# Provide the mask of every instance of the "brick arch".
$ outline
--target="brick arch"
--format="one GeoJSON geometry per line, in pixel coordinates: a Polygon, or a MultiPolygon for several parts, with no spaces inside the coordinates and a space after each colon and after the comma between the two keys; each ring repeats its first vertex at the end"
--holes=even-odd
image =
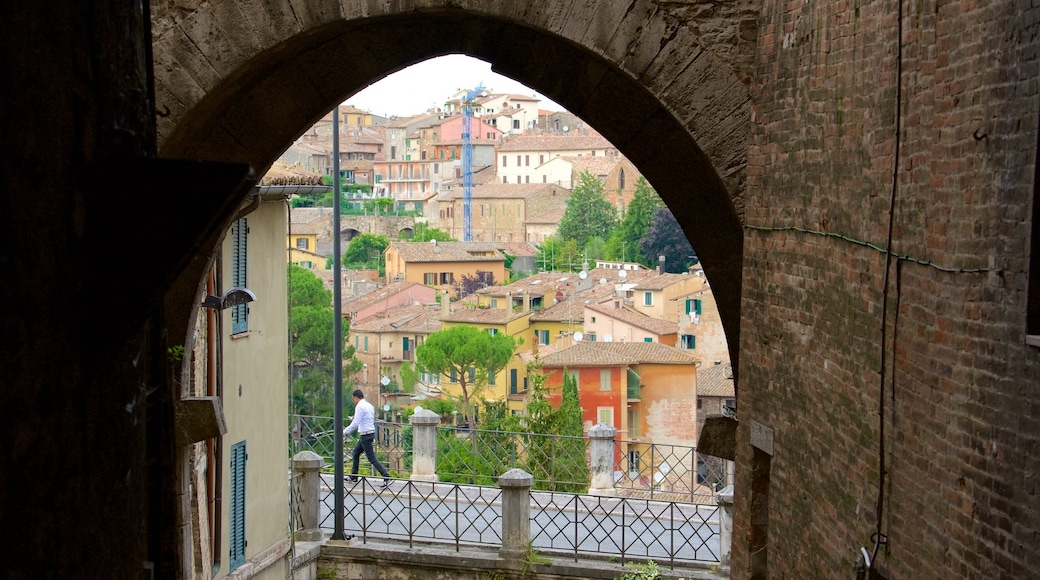
{"type": "Polygon", "coordinates": [[[694,23],[644,0],[624,4],[602,1],[592,6],[575,0],[543,0],[525,3],[470,3],[453,0],[387,3],[380,7],[358,0],[312,0],[303,7],[284,2],[246,13],[224,3],[206,3],[187,13],[161,7],[153,12],[153,49],[160,152],[162,156],[245,162],[263,172],[298,135],[339,102],[382,77],[420,61],[445,54],[463,53],[492,63],[494,69],[545,94],[600,131],[641,170],[675,214],[695,248],[715,292],[735,369],[738,352],[743,241],[742,218],[749,112],[749,91],[738,77],[739,63],[726,63],[705,45],[694,23]]]}

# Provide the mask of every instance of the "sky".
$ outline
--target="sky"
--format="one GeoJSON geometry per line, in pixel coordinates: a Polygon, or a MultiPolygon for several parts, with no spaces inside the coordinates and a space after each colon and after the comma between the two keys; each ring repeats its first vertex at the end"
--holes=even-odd
{"type": "Polygon", "coordinates": [[[460,88],[475,88],[480,82],[487,89],[496,93],[508,93],[534,95],[541,99],[540,108],[550,110],[564,110],[561,106],[530,88],[508,77],[492,72],[490,63],[463,55],[448,55],[427,60],[392,74],[366,88],[344,101],[344,105],[351,105],[380,116],[407,116],[419,114],[432,107],[439,107],[460,88]]]}

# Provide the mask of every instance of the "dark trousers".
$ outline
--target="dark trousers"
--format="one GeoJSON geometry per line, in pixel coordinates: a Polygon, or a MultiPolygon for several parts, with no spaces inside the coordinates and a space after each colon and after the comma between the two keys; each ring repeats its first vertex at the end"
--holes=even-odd
{"type": "Polygon", "coordinates": [[[360,456],[363,451],[368,460],[384,478],[389,478],[390,476],[387,470],[381,463],[376,455],[374,447],[374,434],[363,434],[355,446],[352,453],[353,464],[352,465],[352,475],[357,475],[359,468],[359,460],[360,456]]]}

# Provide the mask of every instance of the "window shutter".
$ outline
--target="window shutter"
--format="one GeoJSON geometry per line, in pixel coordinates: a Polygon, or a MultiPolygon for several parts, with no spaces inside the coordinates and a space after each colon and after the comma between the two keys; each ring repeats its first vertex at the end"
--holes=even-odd
{"type": "MultiPolygon", "coordinates": [[[[232,225],[232,278],[231,283],[232,287],[247,287],[247,245],[248,227],[246,218],[241,218],[232,225]]],[[[248,307],[245,303],[232,307],[232,334],[245,333],[248,329],[248,307]]]]}
{"type": "Polygon", "coordinates": [[[694,300],[695,313],[698,315],[702,314],[701,313],[701,308],[702,304],[701,300],[697,299],[698,300],[694,300]]]}
{"type": "Polygon", "coordinates": [[[245,440],[231,446],[230,471],[231,477],[230,528],[230,569],[233,570],[245,562],[246,533],[245,522],[246,463],[247,457],[245,440]]]}

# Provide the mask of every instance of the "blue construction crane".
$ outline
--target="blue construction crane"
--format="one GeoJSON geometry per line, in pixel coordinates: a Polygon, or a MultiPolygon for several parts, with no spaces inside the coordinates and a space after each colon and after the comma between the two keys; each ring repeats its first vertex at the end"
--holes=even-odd
{"type": "Polygon", "coordinates": [[[471,137],[471,129],[473,113],[473,103],[475,99],[483,94],[484,90],[482,82],[475,88],[467,92],[462,103],[462,156],[463,196],[463,241],[472,241],[472,163],[473,149],[471,137]]]}

